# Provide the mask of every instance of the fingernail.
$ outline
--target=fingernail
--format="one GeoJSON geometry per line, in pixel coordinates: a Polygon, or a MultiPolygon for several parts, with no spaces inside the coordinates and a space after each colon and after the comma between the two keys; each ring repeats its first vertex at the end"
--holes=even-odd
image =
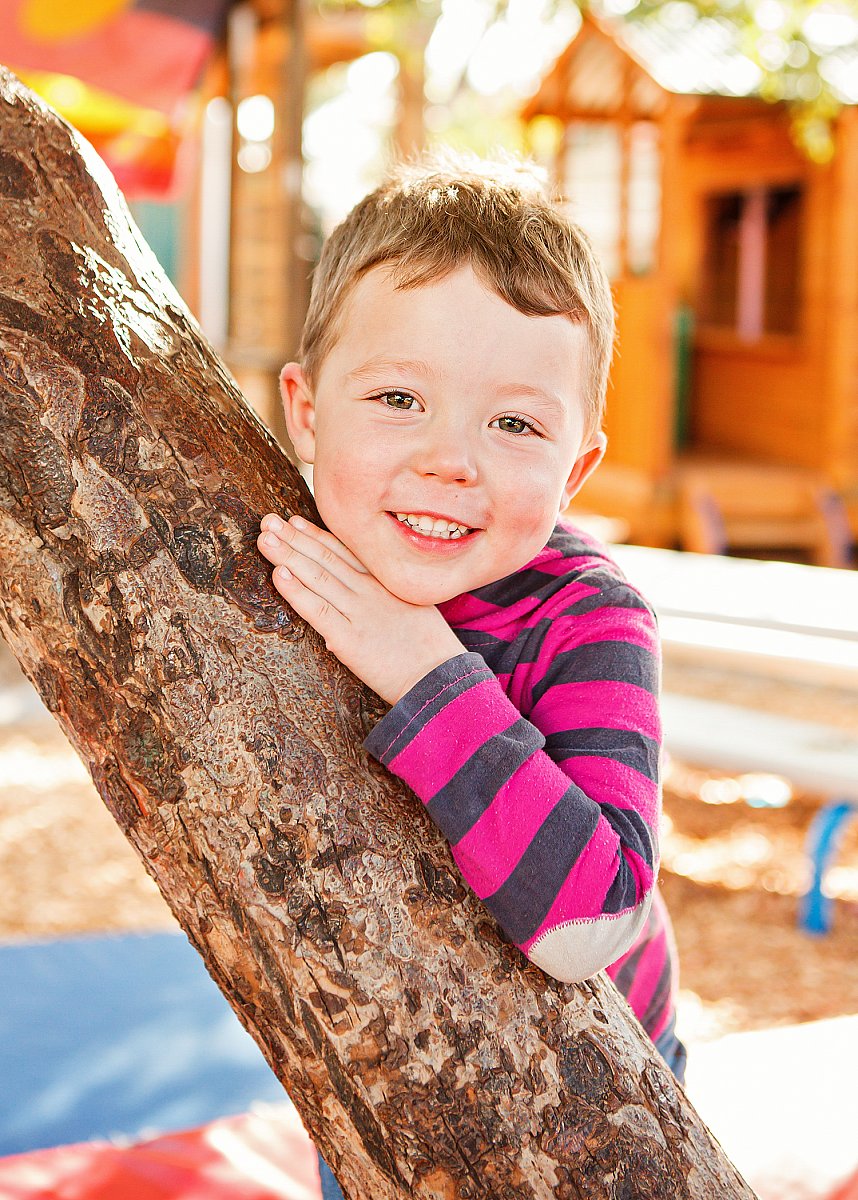
{"type": "Polygon", "coordinates": [[[290,518],[290,522],[296,529],[301,530],[307,528],[307,522],[301,517],[297,515],[294,515],[290,518]]]}
{"type": "Polygon", "coordinates": [[[262,537],[263,544],[274,549],[278,546],[279,542],[276,537],[269,533],[262,537]]]}
{"type": "Polygon", "coordinates": [[[289,569],[284,566],[277,567],[276,574],[282,579],[287,580],[292,578],[292,574],[289,569]]]}
{"type": "Polygon", "coordinates": [[[267,519],[267,528],[275,532],[281,531],[283,527],[283,523],[277,516],[269,515],[267,519]]]}

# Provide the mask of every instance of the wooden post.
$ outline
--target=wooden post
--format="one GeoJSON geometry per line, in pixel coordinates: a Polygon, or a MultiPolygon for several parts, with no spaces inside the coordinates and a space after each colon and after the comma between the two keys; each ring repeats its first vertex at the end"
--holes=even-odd
{"type": "Polygon", "coordinates": [[[275,135],[279,140],[279,152],[274,155],[281,174],[286,255],[287,297],[283,335],[283,362],[296,359],[304,321],[308,265],[302,251],[303,228],[303,155],[302,138],[307,70],[305,0],[285,0],[283,17],[288,49],[283,62],[281,94],[282,104],[277,116],[275,135]]]}
{"type": "Polygon", "coordinates": [[[826,387],[828,419],[825,431],[824,472],[834,486],[854,492],[858,489],[858,217],[855,210],[855,198],[858,193],[858,108],[846,106],[838,118],[836,155],[829,169],[833,172],[830,236],[827,249],[829,269],[827,295],[830,325],[825,334],[827,374],[826,387]]]}

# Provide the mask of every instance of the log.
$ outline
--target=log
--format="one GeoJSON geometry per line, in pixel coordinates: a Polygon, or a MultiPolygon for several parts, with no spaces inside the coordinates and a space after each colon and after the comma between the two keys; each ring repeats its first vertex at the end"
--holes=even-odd
{"type": "Polygon", "coordinates": [[[15,655],[87,766],[103,798],[242,1022],[256,1040],[351,1198],[665,1198],[751,1197],[614,989],[603,976],[573,987],[549,979],[502,939],[480,902],[463,887],[445,843],[409,792],[361,750],[361,741],[385,706],[326,652],[318,637],[284,606],[254,545],[260,515],[271,510],[316,516],[310,495],[276,443],[247,406],[132,224],[111,177],[84,141],[6,71],[0,79],[0,627],[15,655]]]}

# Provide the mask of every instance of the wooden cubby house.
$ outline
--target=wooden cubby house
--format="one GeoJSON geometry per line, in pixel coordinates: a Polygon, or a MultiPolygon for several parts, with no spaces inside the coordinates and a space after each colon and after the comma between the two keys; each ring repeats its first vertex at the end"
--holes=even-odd
{"type": "MultiPolygon", "coordinates": [[[[205,87],[206,104],[203,124],[201,164],[197,174],[182,273],[182,290],[249,400],[288,449],[278,390],[279,368],[296,353],[308,301],[311,271],[319,249],[321,230],[302,193],[302,129],[307,91],[321,74],[380,48],[395,50],[399,60],[397,113],[391,137],[401,154],[412,152],[423,141],[423,87],[421,57],[407,37],[398,45],[381,39],[369,8],[308,5],[301,0],[245,0],[232,6],[223,50],[211,65],[205,87]],[[268,136],[251,144],[240,129],[241,101],[255,97],[269,100],[275,115],[268,136]]],[[[408,31],[421,52],[427,23],[414,21],[408,31]]]]}
{"type": "Polygon", "coordinates": [[[790,115],[784,104],[767,104],[755,94],[756,68],[731,45],[726,25],[706,19],[676,33],[625,22],[608,25],[586,14],[578,33],[551,69],[525,110],[525,120],[551,115],[563,125],[555,165],[558,184],[599,249],[614,283],[619,335],[607,413],[608,457],[580,497],[580,506],[623,519],[632,541],[705,550],[744,547],[769,553],[785,548],[817,562],[846,565],[858,520],[858,107],[846,104],[835,123],[836,154],[828,164],[812,163],[791,138],[790,115]]]}

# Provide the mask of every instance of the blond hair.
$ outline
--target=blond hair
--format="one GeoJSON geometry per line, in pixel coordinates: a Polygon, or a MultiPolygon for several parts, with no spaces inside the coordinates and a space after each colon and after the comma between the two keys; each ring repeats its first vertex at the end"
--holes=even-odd
{"type": "Polygon", "coordinates": [[[326,241],[315,274],[299,353],[308,379],[314,387],[322,362],[337,340],[344,303],[356,281],[375,266],[388,265],[395,286],[406,289],[432,282],[468,264],[485,285],[525,315],[564,315],[586,327],[588,352],[585,391],[589,434],[601,425],[614,336],[614,310],[609,282],[586,236],[546,191],[536,169],[517,160],[491,162],[449,153],[396,166],[382,184],[357,204],[326,241]]]}

